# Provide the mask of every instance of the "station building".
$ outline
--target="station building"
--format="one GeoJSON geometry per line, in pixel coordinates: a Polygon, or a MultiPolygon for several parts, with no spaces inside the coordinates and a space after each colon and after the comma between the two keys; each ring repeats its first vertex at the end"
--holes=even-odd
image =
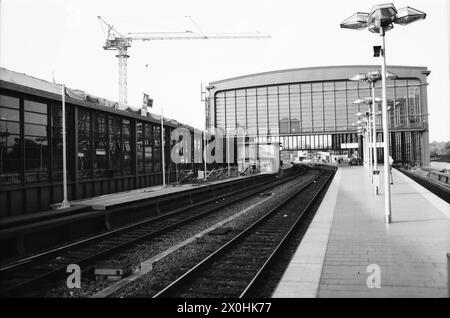
{"type": "MultiPolygon", "coordinates": [[[[219,128],[223,130],[243,128],[255,142],[279,142],[284,155],[302,152],[327,152],[333,155],[353,155],[356,151],[359,156],[364,157],[362,136],[358,136],[355,113],[366,112],[369,106],[363,104],[353,104],[355,100],[371,96],[371,90],[368,82],[355,82],[348,79],[357,74],[380,70],[379,65],[351,65],[290,69],[254,74],[211,82],[208,87],[209,97],[206,109],[206,129],[219,128]]],[[[395,80],[387,80],[387,102],[391,109],[388,113],[390,153],[396,163],[416,165],[429,165],[429,134],[428,129],[427,78],[430,72],[426,67],[396,66],[388,66],[386,70],[398,76],[395,80]]],[[[377,117],[377,142],[383,142],[381,116],[377,117]]],[[[382,97],[381,81],[376,83],[375,96],[382,97]]],[[[377,151],[379,161],[383,162],[383,150],[380,146],[377,151]]]]}
{"type": "MultiPolygon", "coordinates": [[[[66,104],[67,159],[68,175],[68,199],[72,200],[95,196],[162,184],[161,122],[159,116],[148,113],[143,115],[139,109],[117,109],[117,103],[78,90],[66,88],[66,104]]],[[[36,212],[50,209],[52,204],[61,202],[63,194],[62,147],[62,86],[0,67],[0,218],[36,212]]],[[[193,135],[194,128],[164,117],[163,133],[165,154],[166,182],[176,181],[176,167],[170,159],[171,131],[181,126],[187,128],[193,135]]],[[[192,137],[192,147],[203,145],[195,145],[192,137]]]]}

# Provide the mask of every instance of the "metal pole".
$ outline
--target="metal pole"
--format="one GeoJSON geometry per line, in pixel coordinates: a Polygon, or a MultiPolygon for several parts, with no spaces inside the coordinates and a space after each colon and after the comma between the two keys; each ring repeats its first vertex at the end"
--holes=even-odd
{"type": "Polygon", "coordinates": [[[371,119],[370,115],[366,118],[368,118],[367,126],[368,144],[369,163],[369,177],[372,181],[372,149],[371,144],[372,146],[371,130],[370,132],[371,124],[371,119]]]}
{"type": "Polygon", "coordinates": [[[207,147],[206,138],[206,130],[203,134],[204,151],[204,180],[206,180],[207,166],[207,161],[206,163],[207,156],[207,152],[206,145],[207,147]]]}
{"type": "Polygon", "coordinates": [[[381,28],[382,44],[382,107],[383,130],[384,158],[384,181],[385,203],[385,221],[387,224],[391,223],[391,197],[389,177],[389,142],[387,112],[386,84],[386,65],[385,42],[385,31],[384,27],[381,28]]]}
{"type": "Polygon", "coordinates": [[[374,160],[373,170],[377,170],[377,147],[376,128],[376,124],[375,95],[375,82],[372,82],[371,86],[372,90],[372,111],[373,131],[373,135],[372,139],[374,144],[373,149],[373,162],[374,160]]]}
{"type": "Polygon", "coordinates": [[[70,207],[70,204],[67,199],[67,168],[66,147],[66,122],[65,101],[65,86],[63,83],[61,87],[62,103],[62,142],[63,150],[62,148],[63,156],[63,200],[60,206],[60,208],[66,208],[70,207]]]}
{"type": "Polygon", "coordinates": [[[245,165],[246,151],[246,147],[245,143],[247,131],[245,130],[243,135],[242,142],[242,165],[243,163],[242,172],[246,171],[245,170],[245,165]]]}
{"type": "Polygon", "coordinates": [[[167,186],[166,185],[165,174],[165,154],[164,135],[163,116],[163,108],[161,105],[161,149],[162,165],[162,169],[163,187],[167,186]]]}
{"type": "Polygon", "coordinates": [[[228,176],[232,175],[231,174],[230,169],[229,150],[229,141],[230,143],[229,137],[229,133],[227,128],[226,134],[227,146],[226,150],[226,154],[228,169],[228,176]]]}
{"type": "MultiPolygon", "coordinates": [[[[376,124],[376,109],[375,104],[376,106],[375,97],[375,82],[372,82],[371,85],[372,101],[372,105],[373,135],[373,145],[374,143],[373,150],[373,154],[374,162],[373,171],[377,170],[377,145],[376,124]]],[[[374,188],[375,194],[376,195],[378,195],[378,183],[376,183],[374,188]]],[[[372,182],[374,177],[372,172],[372,182]]],[[[379,177],[377,175],[377,181],[379,177]]]]}

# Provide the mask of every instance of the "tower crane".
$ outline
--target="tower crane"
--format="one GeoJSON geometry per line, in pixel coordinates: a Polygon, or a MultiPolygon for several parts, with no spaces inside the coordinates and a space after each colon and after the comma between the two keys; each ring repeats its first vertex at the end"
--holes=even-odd
{"type": "Polygon", "coordinates": [[[219,39],[261,39],[270,38],[270,36],[257,33],[225,33],[205,35],[206,34],[200,34],[187,30],[183,32],[143,32],[122,34],[114,28],[114,26],[105,21],[100,15],[98,18],[107,28],[107,38],[104,46],[102,47],[106,50],[117,50],[118,52],[117,56],[119,63],[119,106],[127,105],[127,59],[130,57],[127,52],[127,48],[131,47],[132,41],[175,40],[196,40],[219,39]]]}

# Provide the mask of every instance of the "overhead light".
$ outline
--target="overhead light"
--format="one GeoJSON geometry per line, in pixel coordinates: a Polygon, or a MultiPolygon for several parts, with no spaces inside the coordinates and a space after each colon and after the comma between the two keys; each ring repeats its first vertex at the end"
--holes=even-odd
{"type": "Polygon", "coordinates": [[[340,27],[343,28],[358,30],[362,30],[368,26],[368,22],[369,14],[367,13],[361,12],[357,12],[345,20],[340,24],[340,27]]]}
{"type": "Polygon", "coordinates": [[[426,13],[423,12],[408,6],[399,9],[395,20],[394,23],[402,25],[406,25],[413,22],[426,18],[426,13]]]}
{"type": "Polygon", "coordinates": [[[377,5],[373,6],[370,12],[368,22],[369,20],[369,23],[374,25],[379,28],[381,27],[385,28],[389,26],[393,23],[396,18],[397,11],[393,3],[387,3],[389,4],[385,4],[377,5]]]}
{"type": "Polygon", "coordinates": [[[367,75],[364,73],[359,73],[354,76],[348,79],[351,81],[366,81],[367,79],[367,75]]]}

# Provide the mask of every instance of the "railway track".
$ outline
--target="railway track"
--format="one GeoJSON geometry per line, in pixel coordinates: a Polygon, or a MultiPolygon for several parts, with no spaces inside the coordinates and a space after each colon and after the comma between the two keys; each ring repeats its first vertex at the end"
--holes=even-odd
{"type": "Polygon", "coordinates": [[[240,189],[206,201],[191,205],[157,217],[142,221],[99,235],[80,241],[4,266],[0,270],[0,297],[18,297],[29,294],[29,290],[37,287],[41,284],[57,280],[67,275],[65,270],[69,264],[76,264],[85,270],[89,269],[98,261],[115,254],[141,242],[167,233],[226,207],[234,203],[268,190],[282,183],[287,182],[301,175],[304,171],[297,168],[292,175],[284,178],[265,180],[260,184],[248,189],[240,189]]]}
{"type": "Polygon", "coordinates": [[[447,202],[450,203],[450,188],[438,182],[409,171],[403,168],[400,168],[399,171],[404,174],[430,191],[447,202]]]}
{"type": "Polygon", "coordinates": [[[167,297],[181,297],[185,298],[200,297],[213,297],[217,298],[236,297],[251,297],[256,294],[260,294],[258,288],[261,279],[283,249],[309,209],[326,188],[333,175],[332,171],[323,172],[318,176],[298,189],[286,199],[227,243],[206,257],[199,263],[155,295],[154,298],[167,297]]]}

